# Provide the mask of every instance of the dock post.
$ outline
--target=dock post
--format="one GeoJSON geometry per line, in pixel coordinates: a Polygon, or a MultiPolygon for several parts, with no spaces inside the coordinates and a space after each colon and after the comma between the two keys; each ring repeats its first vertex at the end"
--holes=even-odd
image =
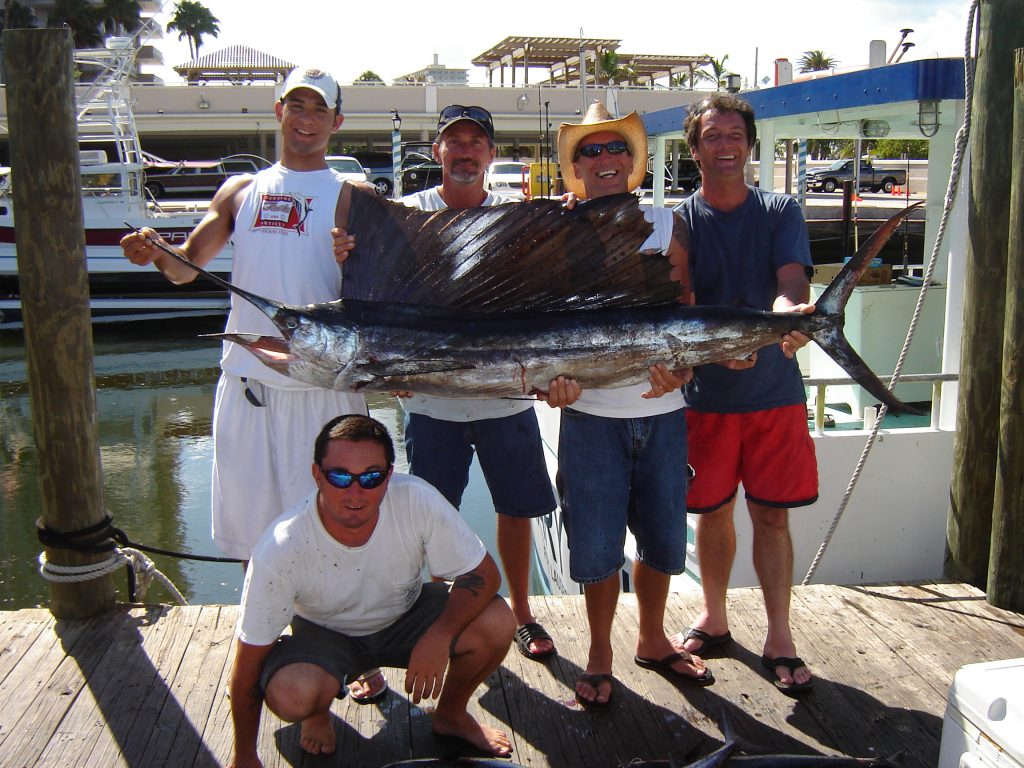
{"type": "Polygon", "coordinates": [[[1016,48],[1014,55],[1013,137],[1012,144],[1006,304],[1002,370],[999,441],[996,469],[991,546],[987,588],[987,600],[995,606],[1019,612],[1024,611],[1024,563],[1020,555],[1024,550],[1024,380],[1024,300],[1018,295],[1024,280],[1024,48],[1016,48]]]}
{"type": "Polygon", "coordinates": [[[982,0],[979,7],[980,33],[972,111],[970,196],[968,202],[968,232],[961,366],[947,528],[946,576],[985,590],[988,577],[999,423],[1007,260],[1010,177],[1007,150],[1012,134],[1013,98],[1013,50],[1024,43],[1024,20],[1018,0],[982,0]]]}
{"type": "MultiPolygon", "coordinates": [[[[71,533],[102,522],[105,517],[99,449],[82,198],[74,94],[72,37],[68,29],[16,29],[3,32],[12,166],[13,201],[16,214],[16,245],[34,433],[39,459],[43,524],[59,533],[71,533]]],[[[110,574],[84,582],[50,582],[50,611],[60,619],[84,619],[113,608],[115,598],[114,577],[110,574]]],[[[46,547],[47,562],[64,566],[85,566],[106,560],[109,555],[72,552],[67,549],[46,547]]]]}

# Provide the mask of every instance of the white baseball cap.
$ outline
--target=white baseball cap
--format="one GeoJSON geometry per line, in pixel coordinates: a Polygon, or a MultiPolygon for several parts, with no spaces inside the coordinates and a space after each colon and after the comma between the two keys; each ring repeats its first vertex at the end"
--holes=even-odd
{"type": "Polygon", "coordinates": [[[298,88],[309,88],[322,96],[328,108],[334,109],[339,108],[342,100],[339,86],[335,78],[326,71],[315,67],[303,67],[299,66],[292,70],[285,81],[281,97],[283,99],[292,91],[298,88]]]}

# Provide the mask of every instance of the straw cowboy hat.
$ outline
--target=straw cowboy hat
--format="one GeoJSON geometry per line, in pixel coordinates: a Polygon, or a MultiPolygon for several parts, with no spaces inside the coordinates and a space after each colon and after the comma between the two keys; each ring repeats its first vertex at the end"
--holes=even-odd
{"type": "Polygon", "coordinates": [[[633,167],[628,180],[628,189],[631,191],[641,185],[646,173],[648,152],[646,131],[639,116],[634,112],[622,118],[612,119],[604,103],[597,101],[592,102],[580,124],[562,124],[558,129],[557,142],[559,163],[565,189],[582,198],[586,196],[584,184],[576,175],[573,164],[577,149],[586,137],[599,132],[610,131],[619,134],[628,144],[633,161],[633,167]]]}

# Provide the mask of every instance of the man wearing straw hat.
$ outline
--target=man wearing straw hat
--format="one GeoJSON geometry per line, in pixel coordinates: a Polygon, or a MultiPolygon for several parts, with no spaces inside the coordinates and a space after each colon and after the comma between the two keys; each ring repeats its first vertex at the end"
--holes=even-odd
{"type": "MultiPolygon", "coordinates": [[[[690,372],[686,370],[670,371],[660,364],[650,369],[650,382],[616,389],[584,390],[578,400],[562,412],[559,445],[559,466],[570,551],[570,576],[584,587],[591,644],[585,670],[576,683],[576,698],[584,708],[607,708],[613,692],[611,631],[619,592],[619,572],[624,562],[623,547],[627,526],[638,542],[632,581],[639,606],[639,630],[634,663],[655,670],[678,683],[709,686],[715,679],[700,658],[673,648],[663,626],[670,576],[683,572],[685,561],[687,464],[684,401],[680,390],[690,372]]],[[[558,131],[559,164],[566,190],[582,200],[630,192],[640,185],[646,171],[648,155],[645,128],[636,113],[613,120],[602,102],[594,102],[580,125],[563,124],[558,131]]],[[[682,300],[689,304],[687,236],[684,223],[667,208],[644,211],[654,230],[641,249],[667,255],[684,287],[682,300]]]]}

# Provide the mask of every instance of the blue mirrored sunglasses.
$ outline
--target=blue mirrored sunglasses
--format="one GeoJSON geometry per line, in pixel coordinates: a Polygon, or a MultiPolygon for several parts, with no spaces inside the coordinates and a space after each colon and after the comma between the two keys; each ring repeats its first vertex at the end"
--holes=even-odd
{"type": "Polygon", "coordinates": [[[620,140],[616,140],[605,143],[591,143],[580,145],[577,150],[577,155],[591,158],[599,156],[605,149],[610,155],[622,154],[624,151],[631,154],[628,144],[624,141],[620,140]]]}
{"type": "Polygon", "coordinates": [[[390,467],[384,470],[373,470],[361,473],[357,475],[349,472],[344,469],[322,469],[325,479],[333,486],[340,489],[347,489],[356,481],[361,488],[368,490],[379,487],[387,479],[390,467]]]}

